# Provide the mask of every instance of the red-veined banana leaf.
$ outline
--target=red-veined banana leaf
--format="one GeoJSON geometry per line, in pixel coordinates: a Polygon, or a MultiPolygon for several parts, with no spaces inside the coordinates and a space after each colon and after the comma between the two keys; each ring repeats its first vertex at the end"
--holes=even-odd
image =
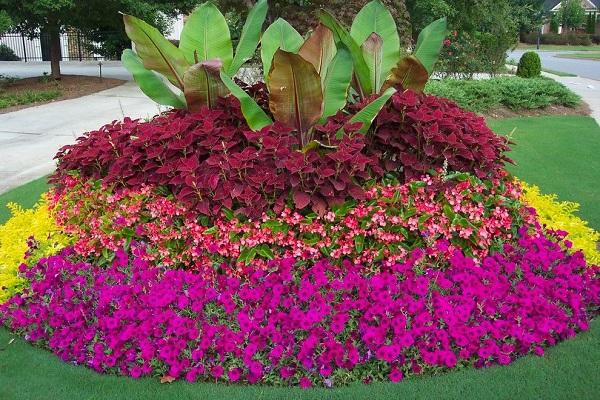
{"type": "Polygon", "coordinates": [[[353,73],[352,60],[350,53],[344,46],[340,46],[337,50],[336,55],[330,63],[328,68],[322,85],[323,93],[323,113],[320,122],[324,123],[327,117],[334,115],[345,106],[347,100],[348,92],[353,73]]]}
{"type": "Polygon", "coordinates": [[[159,75],[152,71],[145,68],[141,59],[130,49],[125,49],[122,54],[121,60],[126,69],[133,75],[134,79],[138,84],[142,92],[158,104],[184,109],[186,108],[186,104],[185,100],[171,90],[159,75]]]}
{"type": "Polygon", "coordinates": [[[231,93],[233,95],[240,101],[241,109],[249,127],[254,131],[259,130],[268,125],[272,124],[272,121],[262,109],[255,101],[255,100],[236,84],[228,75],[221,71],[220,76],[223,83],[231,93]]]}
{"type": "Polygon", "coordinates": [[[184,92],[189,111],[198,111],[204,105],[214,108],[219,97],[223,97],[227,95],[228,91],[226,87],[220,79],[220,73],[222,69],[222,62],[218,59],[199,62],[188,69],[184,75],[184,92]]]}
{"type": "Polygon", "coordinates": [[[259,42],[263,24],[267,14],[268,6],[267,0],[259,0],[250,11],[243,27],[239,41],[232,61],[229,67],[226,71],[229,76],[234,76],[244,63],[253,57],[259,42]]]}
{"type": "Polygon", "coordinates": [[[311,34],[301,47],[298,54],[307,61],[311,62],[317,72],[321,76],[322,84],[325,79],[329,65],[336,53],[336,45],[332,31],[320,23],[315,30],[311,34]]]}
{"type": "Polygon", "coordinates": [[[370,103],[353,116],[350,120],[350,122],[355,123],[361,122],[363,124],[359,130],[360,133],[365,134],[367,133],[373,121],[378,114],[385,105],[389,99],[396,91],[396,88],[390,87],[377,98],[370,103]]]}
{"type": "Polygon", "coordinates": [[[372,88],[377,93],[381,87],[382,81],[385,77],[382,77],[382,66],[383,44],[382,38],[377,33],[373,32],[364,42],[361,47],[366,62],[369,67],[372,88]]]}
{"type": "Polygon", "coordinates": [[[320,78],[312,64],[303,59],[300,55],[278,49],[274,55],[268,78],[269,100],[269,106],[275,120],[296,129],[301,137],[302,147],[308,142],[306,134],[322,115],[323,103],[323,97],[320,78]]]}
{"type": "Polygon", "coordinates": [[[233,58],[233,51],[229,28],[226,19],[213,3],[207,2],[197,7],[187,18],[182,31],[179,44],[179,48],[183,53],[188,63],[193,64],[203,61],[220,59],[224,69],[229,68],[233,58]],[[194,59],[197,53],[198,60],[194,59]]]}
{"type": "Polygon", "coordinates": [[[341,42],[349,51],[352,57],[357,82],[359,87],[356,89],[362,97],[373,92],[371,84],[370,71],[368,66],[364,58],[362,51],[360,47],[345,28],[329,13],[321,9],[320,16],[320,21],[333,32],[336,42],[341,42]]]}
{"type": "Polygon", "coordinates": [[[261,40],[261,58],[263,66],[263,71],[266,83],[268,80],[268,75],[271,69],[271,65],[274,55],[278,49],[288,52],[296,53],[302,45],[304,41],[301,35],[286,21],[283,19],[279,18],[265,30],[261,40]]]}
{"type": "Polygon", "coordinates": [[[155,28],[143,21],[133,16],[124,14],[123,18],[127,35],[135,44],[135,51],[143,62],[145,68],[156,71],[164,76],[173,84],[183,90],[183,76],[190,64],[186,60],[182,52],[170,42],[155,28]]]}
{"type": "Polygon", "coordinates": [[[383,86],[382,90],[385,90],[390,87],[400,86],[403,89],[410,89],[421,93],[424,89],[429,77],[429,73],[418,59],[415,56],[411,55],[402,58],[391,72],[383,86]]]}
{"type": "MultiPolygon", "coordinates": [[[[372,77],[371,81],[382,83],[392,69],[400,59],[400,40],[395,21],[391,14],[383,4],[378,0],[373,0],[365,5],[359,12],[354,19],[351,27],[350,34],[357,44],[363,44],[374,32],[382,39],[381,62],[381,67],[377,73],[377,77],[372,77]]],[[[373,93],[379,93],[380,86],[373,87],[373,93]]]]}
{"type": "Polygon", "coordinates": [[[443,41],[447,34],[447,23],[446,18],[441,18],[431,23],[420,32],[414,52],[412,54],[424,65],[430,76],[433,71],[434,66],[438,59],[440,51],[443,45],[443,41]]]}

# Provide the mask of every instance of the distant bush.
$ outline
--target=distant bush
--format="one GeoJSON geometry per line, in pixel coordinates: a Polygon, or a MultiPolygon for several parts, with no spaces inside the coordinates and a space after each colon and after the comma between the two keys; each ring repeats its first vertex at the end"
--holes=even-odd
{"type": "Polygon", "coordinates": [[[20,57],[17,56],[11,48],[3,44],[0,44],[0,61],[21,61],[20,57]]]}
{"type": "MultiPolygon", "coordinates": [[[[580,45],[587,46],[592,45],[592,40],[590,34],[580,34],[572,32],[570,33],[561,34],[551,33],[547,33],[540,36],[540,44],[561,45],[580,45]]],[[[521,41],[530,44],[537,44],[538,33],[529,33],[521,35],[521,41]]]]}
{"type": "Polygon", "coordinates": [[[528,51],[523,54],[519,62],[517,70],[516,75],[523,78],[530,78],[539,77],[541,74],[541,61],[539,56],[536,52],[528,51]]]}
{"type": "Polygon", "coordinates": [[[551,79],[542,77],[527,79],[516,77],[499,77],[486,80],[460,80],[448,79],[437,81],[430,81],[426,87],[426,92],[434,95],[451,99],[464,108],[476,112],[485,112],[496,107],[503,106],[515,111],[530,109],[539,109],[554,105],[561,105],[569,107],[576,107],[580,102],[580,98],[563,85],[551,79]]]}

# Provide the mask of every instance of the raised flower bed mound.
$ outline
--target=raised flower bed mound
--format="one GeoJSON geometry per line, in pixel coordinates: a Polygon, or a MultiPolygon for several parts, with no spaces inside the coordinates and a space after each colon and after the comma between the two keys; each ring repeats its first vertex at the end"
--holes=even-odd
{"type": "Polygon", "coordinates": [[[1,289],[10,299],[0,307],[0,323],[36,344],[47,347],[64,360],[107,373],[139,376],[279,385],[334,386],[360,381],[400,381],[405,376],[437,373],[458,367],[504,364],[529,353],[543,354],[545,348],[585,330],[600,305],[600,272],[559,232],[541,226],[535,214],[522,203],[521,185],[504,170],[509,141],[494,134],[479,116],[460,109],[454,102],[422,94],[447,31],[444,18],[423,29],[413,53],[402,57],[393,18],[378,0],[366,4],[349,31],[325,11],[306,40],[284,20],[277,20],[261,34],[267,3],[259,0],[250,13],[234,53],[224,16],[209,2],[189,16],[178,48],[147,23],[125,14],[125,28],[136,47],[123,53],[123,62],[145,93],[159,103],[175,108],[148,121],[124,119],[90,132],[59,152],[53,188],[48,195],[48,225],[65,250],[41,254],[54,237],[28,238],[29,255],[16,271],[12,261],[8,278],[20,285],[1,289]],[[233,78],[242,64],[254,54],[260,38],[265,83],[249,86],[233,78]]]}
{"type": "Polygon", "coordinates": [[[270,261],[268,271],[257,270],[246,280],[223,276],[209,281],[194,273],[153,266],[143,259],[144,248],[133,245],[130,254],[119,249],[110,265],[100,267],[73,259],[72,249],[40,261],[24,273],[33,282],[24,299],[16,296],[2,306],[0,321],[33,342],[44,343],[63,360],[86,365],[100,372],[116,372],[134,377],[162,374],[191,381],[202,380],[269,382],[274,384],[335,385],[387,375],[394,382],[406,375],[429,373],[466,364],[482,367],[497,363],[505,365],[522,354],[544,354],[544,347],[570,337],[588,326],[590,313],[600,305],[600,268],[587,266],[581,253],[567,256],[559,244],[543,235],[531,236],[523,229],[521,240],[477,264],[457,250],[449,257],[445,269],[429,264],[422,250],[414,250],[405,263],[391,265],[371,275],[364,275],[364,266],[345,262],[342,268],[325,260],[300,269],[293,259],[270,261]]]}

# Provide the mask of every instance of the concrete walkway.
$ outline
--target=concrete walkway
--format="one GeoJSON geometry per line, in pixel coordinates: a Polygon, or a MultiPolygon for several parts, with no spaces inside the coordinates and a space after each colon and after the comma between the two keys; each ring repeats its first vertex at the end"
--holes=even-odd
{"type": "Polygon", "coordinates": [[[54,156],[61,146],[72,143],[86,131],[94,130],[112,121],[122,119],[125,115],[134,118],[149,118],[159,112],[158,105],[146,97],[132,81],[123,85],[87,96],[28,108],[0,115],[0,194],[51,172],[55,169],[54,156]]]}

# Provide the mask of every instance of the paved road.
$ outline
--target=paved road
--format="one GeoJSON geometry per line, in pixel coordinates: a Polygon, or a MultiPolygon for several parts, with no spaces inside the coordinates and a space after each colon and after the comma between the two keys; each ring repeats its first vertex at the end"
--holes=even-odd
{"type": "Polygon", "coordinates": [[[135,118],[148,118],[160,112],[157,104],[146,97],[132,81],[120,86],[80,98],[51,103],[0,115],[0,193],[50,173],[55,167],[54,156],[60,147],[73,142],[84,132],[96,129],[114,120],[122,119],[125,115],[135,118]]]}
{"type": "MultiPolygon", "coordinates": [[[[584,78],[592,79],[600,81],[600,61],[573,59],[569,59],[556,57],[557,54],[567,54],[571,52],[567,51],[563,51],[559,52],[553,51],[538,51],[543,68],[572,73],[584,78]]],[[[518,61],[523,53],[529,50],[516,50],[509,53],[508,58],[518,61]]]]}
{"type": "MultiPolygon", "coordinates": [[[[23,78],[41,76],[45,72],[50,74],[50,66],[49,62],[24,62],[19,61],[15,62],[0,62],[0,75],[23,78]]],[[[99,76],[100,69],[97,61],[86,61],[82,62],[70,61],[63,61],[61,64],[61,74],[74,75],[99,76]]],[[[126,80],[132,80],[131,74],[123,67],[119,61],[106,61],[102,63],[102,77],[126,80]]]]}

